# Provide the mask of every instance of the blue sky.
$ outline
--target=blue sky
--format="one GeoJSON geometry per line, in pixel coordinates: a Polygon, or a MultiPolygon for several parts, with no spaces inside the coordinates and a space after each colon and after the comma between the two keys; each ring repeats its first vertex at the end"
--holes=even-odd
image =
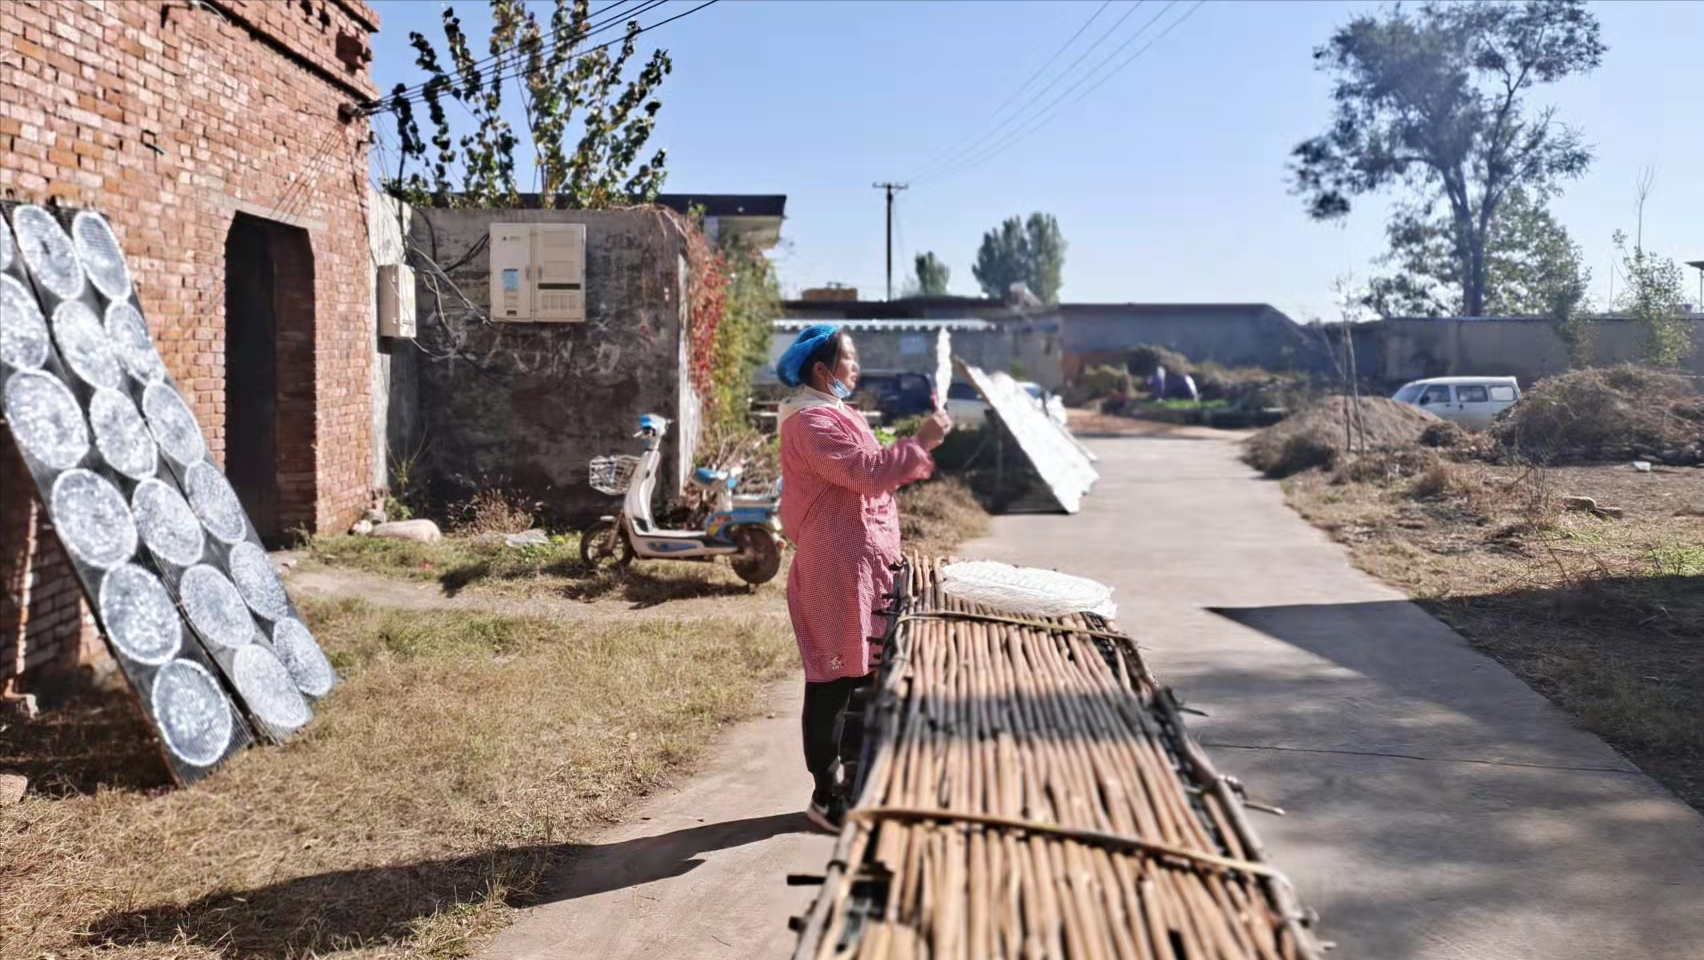
{"type": "MultiPolygon", "coordinates": [[[[671,192],[786,193],[785,247],[774,254],[787,292],[838,280],[877,298],[884,288],[883,205],[875,180],[913,181],[897,200],[896,285],[916,252],[933,250],[951,267],[953,293],[976,293],[969,267],[982,233],[1007,216],[1039,210],[1055,214],[1069,243],[1062,298],[1073,301],[1261,301],[1298,317],[1332,313],[1332,280],[1347,273],[1365,279],[1383,245],[1384,204],[1366,201],[1343,226],[1311,223],[1285,183],[1288,151],[1327,123],[1329,79],[1314,71],[1310,51],[1365,3],[1209,1],[1120,72],[1110,72],[1194,4],[1147,0],[1068,76],[1025,111],[1020,107],[1128,11],[1134,0],[1114,0],[1046,74],[992,121],[989,116],[1102,6],[1101,0],[936,0],[932,2],[726,0],[640,38],[665,45],[675,59],[652,144],[668,148],[671,192]],[[1053,119],[1027,137],[1007,139],[1108,55],[1162,11],[1163,17],[1060,104],[1053,119]],[[1023,117],[965,153],[986,160],[944,176],[930,176],[930,162],[983,138],[1014,113],[1023,117]]],[[[1704,2],[1594,3],[1609,50],[1599,71],[1537,92],[1594,145],[1598,158],[1587,176],[1571,184],[1553,208],[1585,250],[1597,300],[1607,297],[1614,229],[1632,230],[1634,189],[1642,169],[1654,167],[1657,183],[1645,215],[1646,247],[1679,260],[1704,259],[1704,2]]],[[[416,29],[441,42],[438,3],[380,0],[375,72],[382,88],[421,80],[406,35],[416,29]]],[[[490,20],[485,2],[462,2],[456,8],[481,50],[490,20]]],[[[671,0],[641,23],[684,11],[697,0],[671,0]]]]}

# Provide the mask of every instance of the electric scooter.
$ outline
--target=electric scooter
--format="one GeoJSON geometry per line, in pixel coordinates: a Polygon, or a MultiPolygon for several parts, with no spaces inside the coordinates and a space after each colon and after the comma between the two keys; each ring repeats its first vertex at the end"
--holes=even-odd
{"type": "Polygon", "coordinates": [[[593,568],[627,567],[635,558],[710,561],[726,555],[739,578],[755,586],[776,577],[780,566],[779,482],[771,495],[743,497],[732,494],[740,475],[739,469],[723,471],[700,468],[693,474],[693,483],[714,493],[716,509],[707,516],[702,530],[660,530],[652,518],[651,505],[669,419],[653,414],[641,415],[638,437],[645,441],[641,456],[598,457],[590,462],[590,483],[599,492],[625,496],[621,512],[595,521],[582,533],[581,558],[593,568]]]}

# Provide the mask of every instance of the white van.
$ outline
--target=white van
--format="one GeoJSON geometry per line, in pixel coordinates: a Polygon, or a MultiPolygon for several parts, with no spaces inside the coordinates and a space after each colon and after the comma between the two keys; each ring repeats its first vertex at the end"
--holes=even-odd
{"type": "Polygon", "coordinates": [[[1521,397],[1516,377],[1442,377],[1413,381],[1403,386],[1391,399],[1426,410],[1441,418],[1474,428],[1488,428],[1497,414],[1515,403],[1521,397]]]}

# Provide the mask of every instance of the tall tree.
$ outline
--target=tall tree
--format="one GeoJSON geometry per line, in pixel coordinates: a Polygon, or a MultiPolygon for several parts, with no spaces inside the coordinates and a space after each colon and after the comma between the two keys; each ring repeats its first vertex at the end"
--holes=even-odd
{"type": "Polygon", "coordinates": [[[1693,348],[1691,323],[1687,318],[1684,278],[1680,267],[1673,259],[1653,254],[1637,244],[1629,253],[1624,232],[1616,231],[1614,242],[1623,259],[1622,269],[1628,286],[1618,299],[1617,307],[1626,313],[1645,330],[1647,337],[1643,352],[1645,360],[1658,365],[1675,366],[1690,355],[1693,348]]]}
{"type": "Polygon", "coordinates": [[[1036,212],[1025,220],[1015,216],[1007,218],[999,227],[984,234],[973,268],[973,274],[983,292],[989,297],[1006,297],[1013,283],[1023,283],[1034,296],[1046,303],[1056,303],[1062,284],[1062,271],[1067,244],[1053,215],[1036,212]]]}
{"type": "Polygon", "coordinates": [[[932,251],[916,255],[914,262],[915,276],[915,290],[919,296],[942,296],[947,295],[950,275],[950,270],[932,251]]]}
{"type": "MultiPolygon", "coordinates": [[[[1490,315],[1540,315],[1563,321],[1582,309],[1592,272],[1584,264],[1582,251],[1552,214],[1525,189],[1512,190],[1494,217],[1487,239],[1487,277],[1483,311],[1490,315]]],[[[1383,316],[1435,316],[1468,314],[1451,237],[1450,217],[1422,206],[1401,208],[1386,227],[1389,250],[1379,261],[1396,272],[1371,281],[1364,303],[1383,316]]]]}
{"type": "Polygon", "coordinates": [[[476,59],[453,7],[441,11],[450,68],[443,67],[436,46],[420,32],[410,32],[417,64],[429,77],[417,93],[426,105],[431,140],[422,135],[408,88],[400,84],[383,104],[395,112],[402,153],[399,169],[385,180],[391,193],[422,206],[517,206],[523,185],[517,174],[515,153],[520,141],[501,113],[506,85],[514,84],[521,98],[537,167],[531,185],[545,207],[597,208],[653,200],[665,177],[666,152],[658,149],[647,162],[639,162],[662,104],[654,95],[673,65],[666,51],[655,51],[633,80],[625,79],[641,27],[631,20],[619,49],[579,50],[591,27],[588,0],[556,0],[547,32],[524,0],[490,0],[494,25],[487,47],[489,64],[476,59]],[[473,132],[454,137],[446,99],[459,102],[473,120],[473,132]]]}
{"type": "Polygon", "coordinates": [[[1604,51],[1598,22],[1581,0],[1526,0],[1520,3],[1424,4],[1414,13],[1399,6],[1381,14],[1357,16],[1314,52],[1319,69],[1335,74],[1333,119],[1329,130],[1294,149],[1293,180],[1312,217],[1329,221],[1349,214],[1351,198],[1402,185],[1419,195],[1421,210],[1440,203],[1448,226],[1441,239],[1453,261],[1464,314],[1484,314],[1491,277],[1491,237],[1497,212],[1514,190],[1524,189],[1541,201],[1588,168],[1593,156],[1577,133],[1556,121],[1552,107],[1529,110],[1525,96],[1536,86],[1595,69],[1604,51]]]}

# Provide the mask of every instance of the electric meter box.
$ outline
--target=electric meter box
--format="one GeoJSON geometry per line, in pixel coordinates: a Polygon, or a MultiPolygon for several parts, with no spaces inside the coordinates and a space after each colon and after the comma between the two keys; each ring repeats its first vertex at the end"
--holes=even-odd
{"type": "Polygon", "coordinates": [[[583,322],[585,318],[585,273],[586,229],[584,224],[548,223],[497,223],[490,226],[489,246],[490,288],[490,312],[493,320],[519,322],[583,322]]]}
{"type": "Polygon", "coordinates": [[[388,264],[377,267],[376,286],[378,332],[379,336],[399,339],[413,339],[416,335],[416,303],[413,270],[406,265],[388,264]]]}

